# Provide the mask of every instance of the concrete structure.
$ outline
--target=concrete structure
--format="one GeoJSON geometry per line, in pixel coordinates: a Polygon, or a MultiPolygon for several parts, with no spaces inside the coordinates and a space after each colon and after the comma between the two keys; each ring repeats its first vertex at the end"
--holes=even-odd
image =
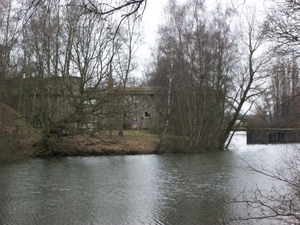
{"type": "Polygon", "coordinates": [[[287,143],[300,143],[300,129],[288,128],[262,128],[260,129],[248,129],[247,132],[247,144],[268,144],[287,143]]]}
{"type": "Polygon", "coordinates": [[[45,119],[50,118],[52,122],[59,121],[66,121],[69,125],[72,124],[75,128],[83,130],[104,130],[108,129],[113,130],[119,130],[123,120],[123,129],[149,129],[154,123],[156,117],[155,104],[155,96],[153,87],[129,87],[124,89],[114,86],[112,80],[106,85],[100,85],[96,88],[89,88],[80,92],[82,86],[80,78],[71,76],[66,78],[58,77],[51,77],[47,78],[35,77],[23,79],[22,96],[20,110],[24,114],[23,117],[28,118],[35,128],[42,128],[45,119]]]}
{"type": "Polygon", "coordinates": [[[131,87],[124,90],[121,88],[109,88],[105,90],[100,89],[93,93],[91,100],[87,102],[87,108],[93,109],[93,115],[87,116],[86,121],[83,121],[81,129],[119,130],[123,125],[123,129],[150,129],[153,125],[157,117],[157,114],[155,108],[155,96],[153,87],[131,87]]]}
{"type": "Polygon", "coordinates": [[[124,94],[125,96],[125,101],[126,121],[126,125],[125,129],[150,129],[157,117],[157,114],[155,108],[155,95],[153,87],[132,87],[126,89],[124,94]]]}

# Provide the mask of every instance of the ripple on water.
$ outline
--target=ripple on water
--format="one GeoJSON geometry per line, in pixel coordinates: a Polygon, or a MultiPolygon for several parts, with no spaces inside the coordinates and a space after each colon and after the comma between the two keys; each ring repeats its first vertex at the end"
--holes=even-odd
{"type": "MultiPolygon", "coordinates": [[[[260,158],[265,156],[272,157],[275,150],[265,149],[261,151],[254,151],[250,149],[216,154],[188,155],[179,154],[175,155],[120,156],[116,157],[89,157],[65,158],[54,160],[44,160],[38,159],[4,166],[0,164],[0,224],[9,225],[14,224],[29,224],[33,225],[44,224],[114,224],[118,225],[125,224],[162,224],[166,225],[179,224],[205,224],[211,224],[216,215],[227,212],[228,207],[218,200],[226,194],[233,195],[238,192],[240,186],[241,188],[254,182],[259,183],[262,178],[250,176],[237,167],[240,157],[247,159],[249,163],[258,163],[260,158]]],[[[272,160],[268,160],[270,167],[272,160]]]]}

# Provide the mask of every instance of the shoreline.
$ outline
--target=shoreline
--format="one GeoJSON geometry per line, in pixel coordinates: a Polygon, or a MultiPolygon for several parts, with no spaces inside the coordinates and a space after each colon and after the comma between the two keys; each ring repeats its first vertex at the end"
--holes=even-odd
{"type": "Polygon", "coordinates": [[[156,148],[158,141],[158,136],[144,132],[132,132],[128,131],[124,136],[114,135],[110,136],[105,134],[96,135],[86,134],[81,134],[59,138],[52,140],[46,140],[48,145],[53,147],[50,149],[45,147],[45,140],[43,140],[41,134],[13,134],[9,133],[1,134],[0,145],[0,162],[15,162],[30,158],[46,157],[87,156],[106,156],[129,155],[138,155],[157,154],[170,153],[165,148],[158,152],[156,148]]]}
{"type": "MultiPolygon", "coordinates": [[[[32,158],[65,157],[72,156],[76,157],[81,156],[113,156],[136,155],[162,154],[169,153],[200,153],[200,151],[194,152],[180,149],[181,142],[169,144],[173,141],[169,142],[158,151],[157,146],[159,142],[159,136],[156,134],[149,133],[149,131],[131,130],[125,130],[123,136],[118,135],[118,132],[112,132],[111,135],[106,132],[98,133],[87,133],[74,135],[70,135],[57,137],[53,135],[48,138],[43,138],[42,133],[0,133],[0,163],[21,161],[32,158]]],[[[201,153],[206,153],[209,151],[201,151],[201,153]]]]}

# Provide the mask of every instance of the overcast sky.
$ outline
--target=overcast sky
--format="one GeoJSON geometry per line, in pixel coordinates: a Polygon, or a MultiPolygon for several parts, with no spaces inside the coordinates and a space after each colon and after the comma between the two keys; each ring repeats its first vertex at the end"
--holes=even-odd
{"type": "MultiPolygon", "coordinates": [[[[143,37],[144,43],[139,49],[137,55],[138,61],[140,65],[139,70],[136,74],[140,77],[143,73],[143,69],[145,64],[149,62],[151,53],[150,48],[155,45],[156,34],[158,25],[164,22],[163,16],[163,12],[164,8],[168,1],[169,0],[147,0],[147,5],[143,16],[143,20],[144,32],[143,37]]],[[[247,5],[254,5],[261,4],[257,8],[261,10],[263,5],[264,0],[245,0],[247,5]]],[[[218,0],[206,0],[206,6],[209,10],[209,8],[213,8],[218,0]]],[[[226,0],[232,2],[236,5],[240,4],[244,2],[244,0],[226,0]]],[[[183,2],[186,0],[177,0],[177,2],[183,2]]],[[[227,2],[224,0],[222,0],[222,2],[227,2]]]]}

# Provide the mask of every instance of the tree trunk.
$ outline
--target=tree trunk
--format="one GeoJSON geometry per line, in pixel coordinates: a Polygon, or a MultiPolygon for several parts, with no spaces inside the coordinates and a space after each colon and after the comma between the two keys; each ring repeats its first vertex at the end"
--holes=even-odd
{"type": "Polygon", "coordinates": [[[166,132],[167,132],[170,120],[171,108],[171,96],[172,80],[172,75],[170,75],[169,78],[168,93],[167,106],[167,110],[166,121],[163,132],[162,133],[160,136],[159,142],[157,146],[156,151],[160,151],[161,148],[164,140],[165,138],[166,132]]]}

